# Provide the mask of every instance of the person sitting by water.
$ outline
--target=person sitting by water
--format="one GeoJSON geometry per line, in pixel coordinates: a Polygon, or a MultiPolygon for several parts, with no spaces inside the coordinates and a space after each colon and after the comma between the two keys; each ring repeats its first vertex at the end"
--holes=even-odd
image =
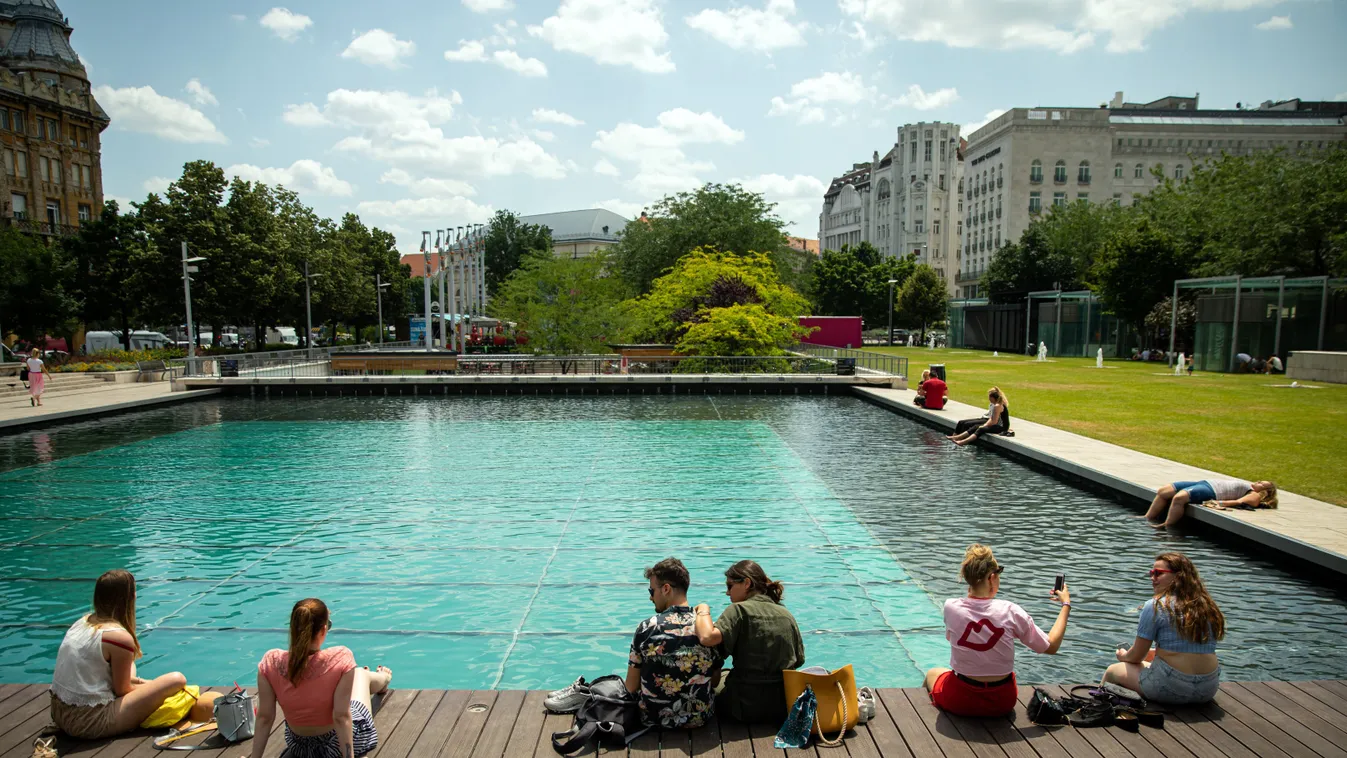
{"type": "Polygon", "coordinates": [[[987,717],[1001,716],[1015,709],[1018,693],[1014,671],[1014,640],[1018,639],[1036,653],[1053,655],[1063,643],[1071,602],[1068,588],[1050,591],[1050,596],[1063,603],[1055,623],[1046,637],[1022,606],[997,598],[1003,566],[997,562],[989,545],[973,544],[967,549],[959,576],[970,586],[966,597],[947,600],[944,605],[946,635],[951,644],[951,668],[936,667],[926,673],[924,684],[935,706],[956,715],[987,717]]]}
{"type": "Polygon", "coordinates": [[[989,407],[987,416],[977,419],[960,420],[956,426],[955,434],[946,436],[958,445],[965,445],[975,441],[983,434],[1003,434],[1009,430],[1010,416],[1007,396],[997,387],[993,386],[988,393],[989,407]]]}
{"type": "MultiPolygon", "coordinates": [[[[132,573],[118,569],[103,573],[95,583],[92,612],[75,621],[66,633],[58,651],[50,694],[50,715],[56,726],[69,736],[81,739],[101,739],[135,730],[169,698],[183,691],[188,683],[182,673],[172,672],[148,681],[138,677],[135,662],[142,654],[136,630],[135,613],[136,586],[132,573]]],[[[193,721],[209,721],[217,693],[200,693],[185,716],[193,721]]]]}
{"type": "Polygon", "coordinates": [[[1278,507],[1278,495],[1275,483],[1265,480],[1254,482],[1236,479],[1212,479],[1197,481],[1181,481],[1162,486],[1157,492],[1146,514],[1147,520],[1157,527],[1169,527],[1177,523],[1183,518],[1187,505],[1191,503],[1202,504],[1212,502],[1221,507],[1265,508],[1274,509],[1278,507]],[[1168,507],[1168,511],[1163,522],[1159,521],[1162,512],[1168,507]]]}
{"type": "Polygon", "coordinates": [[[392,670],[382,665],[374,672],[358,667],[352,651],[343,646],[322,648],[332,624],[328,608],[320,599],[308,598],[294,604],[290,617],[288,650],[272,649],[266,653],[258,666],[257,722],[252,745],[252,758],[261,758],[265,752],[276,716],[278,701],[285,714],[285,755],[294,758],[348,758],[365,755],[377,748],[378,740],[372,708],[372,695],[386,691],[392,677],[392,670]]]}
{"type": "Polygon", "coordinates": [[[922,372],[922,380],[918,386],[914,404],[929,410],[942,410],[947,399],[947,384],[938,377],[933,377],[928,369],[922,372]]]}
{"type": "Polygon", "coordinates": [[[786,719],[787,707],[782,670],[797,669],[805,662],[805,652],[801,634],[795,619],[782,603],[785,587],[767,576],[759,564],[751,560],[741,560],[726,570],[726,593],[732,602],[712,624],[709,605],[699,604],[695,609],[695,630],[701,645],[716,648],[723,657],[733,658],[733,668],[727,672],[723,689],[715,696],[718,713],[744,722],[780,724],[786,719]]]}
{"type": "Polygon", "coordinates": [[[1139,692],[1148,700],[1173,705],[1198,704],[1210,701],[1218,691],[1221,669],[1216,653],[1216,645],[1225,635],[1225,618],[1206,588],[1196,568],[1183,553],[1171,552],[1157,557],[1149,574],[1154,596],[1142,606],[1136,638],[1130,648],[1115,651],[1119,662],[1109,666],[1101,679],[1139,692]],[[1147,655],[1154,643],[1155,652],[1147,655]]]}

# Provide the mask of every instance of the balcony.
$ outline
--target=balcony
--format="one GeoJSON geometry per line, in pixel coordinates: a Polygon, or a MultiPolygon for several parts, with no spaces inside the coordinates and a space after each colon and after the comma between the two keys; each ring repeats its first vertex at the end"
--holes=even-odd
{"type": "Polygon", "coordinates": [[[1029,182],[1030,184],[1037,185],[1041,184],[1043,181],[1042,176],[1035,176],[1031,175],[1029,182]]]}
{"type": "Polygon", "coordinates": [[[1085,176],[1083,177],[1078,177],[1077,184],[1086,186],[1090,185],[1091,181],[1089,176],[1085,176]]]}
{"type": "Polygon", "coordinates": [[[54,224],[44,221],[23,218],[3,217],[0,222],[23,233],[60,237],[71,236],[78,233],[78,227],[64,224],[54,224]]]}
{"type": "Polygon", "coordinates": [[[980,280],[982,272],[980,271],[966,271],[960,270],[956,276],[956,284],[963,284],[976,282],[980,280]]]}
{"type": "Polygon", "coordinates": [[[1004,180],[1002,177],[998,177],[996,181],[996,186],[998,189],[1003,187],[1003,184],[1004,180]]]}

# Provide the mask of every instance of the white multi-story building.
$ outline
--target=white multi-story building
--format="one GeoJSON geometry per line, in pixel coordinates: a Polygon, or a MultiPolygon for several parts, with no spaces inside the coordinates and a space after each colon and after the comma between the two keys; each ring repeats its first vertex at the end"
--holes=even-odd
{"type": "Polygon", "coordinates": [[[957,294],[966,297],[984,296],[979,283],[997,248],[1017,240],[1033,219],[1046,208],[1077,201],[1106,202],[1127,206],[1162,183],[1151,170],[1158,168],[1165,177],[1181,180],[1192,171],[1193,164],[1227,155],[1251,155],[1258,151],[1285,149],[1292,152],[1319,149],[1347,140],[1347,103],[1290,101],[1266,102],[1256,109],[1200,110],[1197,97],[1168,97],[1145,104],[1125,103],[1120,91],[1109,104],[1093,108],[1014,108],[969,135],[967,147],[964,224],[957,294]]]}
{"type": "Polygon", "coordinates": [[[834,179],[826,192],[820,217],[819,246],[824,250],[838,250],[843,246],[868,242],[886,256],[915,254],[917,261],[932,266],[946,281],[953,293],[958,272],[964,211],[963,191],[964,153],[958,125],[940,122],[910,124],[899,128],[894,146],[881,158],[876,150],[870,162],[854,164],[850,172],[834,179]]]}

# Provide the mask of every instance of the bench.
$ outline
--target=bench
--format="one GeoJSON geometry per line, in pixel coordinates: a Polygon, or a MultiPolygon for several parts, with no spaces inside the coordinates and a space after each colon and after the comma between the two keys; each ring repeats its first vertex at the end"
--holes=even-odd
{"type": "Polygon", "coordinates": [[[152,360],[148,361],[137,361],[136,364],[139,373],[137,377],[138,381],[143,376],[156,373],[160,374],[158,381],[163,379],[164,374],[170,373],[174,370],[168,366],[164,360],[152,360]]]}

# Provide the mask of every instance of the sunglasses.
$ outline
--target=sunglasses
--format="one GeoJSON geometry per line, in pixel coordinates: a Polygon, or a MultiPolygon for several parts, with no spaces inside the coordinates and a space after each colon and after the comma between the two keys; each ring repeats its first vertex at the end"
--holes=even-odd
{"type": "Polygon", "coordinates": [[[1156,569],[1152,568],[1147,574],[1149,578],[1157,578],[1164,574],[1172,574],[1177,572],[1172,570],[1162,569],[1156,569]]]}
{"type": "Polygon", "coordinates": [[[330,631],[333,625],[331,619],[329,618],[325,623],[325,629],[326,631],[330,631]]]}
{"type": "Polygon", "coordinates": [[[999,576],[1001,574],[1002,574],[1006,567],[1003,565],[998,565],[993,571],[992,573],[999,576]]]}

